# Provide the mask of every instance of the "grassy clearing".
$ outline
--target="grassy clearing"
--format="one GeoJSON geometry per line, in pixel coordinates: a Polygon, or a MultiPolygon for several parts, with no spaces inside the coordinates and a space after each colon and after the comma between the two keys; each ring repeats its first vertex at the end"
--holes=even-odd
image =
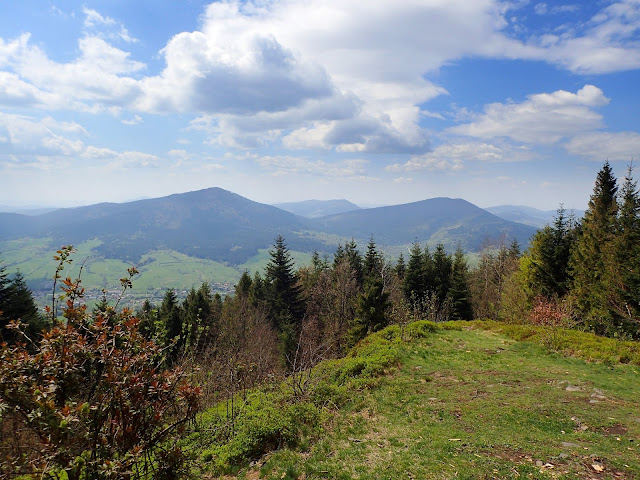
{"type": "Polygon", "coordinates": [[[524,340],[541,345],[550,350],[585,359],[590,362],[602,362],[607,364],[626,363],[640,365],[640,342],[624,341],[595,335],[577,330],[553,327],[536,326],[525,324],[508,324],[492,321],[474,321],[465,323],[471,328],[478,328],[500,333],[510,338],[520,341],[524,340]]]}
{"type": "MultiPolygon", "coordinates": [[[[250,258],[245,263],[241,264],[236,267],[239,272],[247,271],[251,273],[252,276],[258,270],[262,275],[266,266],[269,262],[271,258],[268,249],[259,249],[258,254],[250,258]]],[[[307,266],[311,264],[312,254],[298,251],[290,251],[291,256],[297,268],[298,267],[307,266]]]]}
{"type": "MultiPolygon", "coordinates": [[[[466,324],[449,324],[437,329],[424,323],[403,332],[396,326],[367,339],[349,358],[325,366],[324,380],[313,390],[329,392],[322,401],[311,394],[308,401],[315,408],[311,424],[308,431],[298,430],[294,442],[282,442],[279,449],[262,457],[259,451],[245,457],[244,467],[225,471],[227,478],[304,479],[398,479],[402,478],[441,479],[457,478],[476,479],[514,478],[539,479],[640,478],[640,369],[634,365],[609,362],[596,364],[550,352],[543,346],[515,340],[488,330],[460,328],[466,324]],[[360,355],[378,358],[378,366],[361,364],[360,355]],[[327,399],[339,399],[336,409],[327,399]],[[249,459],[256,460],[252,467],[246,467],[249,459]]],[[[224,472],[210,469],[210,478],[224,472]]]]}

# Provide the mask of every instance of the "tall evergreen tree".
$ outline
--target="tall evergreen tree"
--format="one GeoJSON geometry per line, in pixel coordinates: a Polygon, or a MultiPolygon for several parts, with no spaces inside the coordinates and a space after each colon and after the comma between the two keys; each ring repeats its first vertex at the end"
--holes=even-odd
{"type": "Polygon", "coordinates": [[[298,282],[297,276],[293,269],[294,263],[282,236],[279,235],[276,239],[273,247],[270,251],[271,259],[266,268],[265,280],[268,286],[267,303],[269,310],[269,317],[275,330],[280,334],[282,351],[286,362],[291,366],[292,356],[295,351],[297,336],[300,330],[305,310],[301,288],[298,282]]]}
{"type": "Polygon", "coordinates": [[[364,271],[363,260],[356,243],[354,239],[345,244],[344,253],[350,264],[354,272],[359,286],[362,286],[364,283],[364,271]]]}
{"type": "Polygon", "coordinates": [[[443,244],[438,244],[434,252],[433,257],[434,285],[434,291],[442,306],[447,299],[447,296],[451,285],[452,263],[452,259],[446,252],[443,244]]]}
{"type": "Polygon", "coordinates": [[[159,322],[162,326],[165,344],[168,348],[168,359],[170,363],[173,363],[183,351],[185,343],[184,327],[181,309],[176,295],[173,289],[168,289],[165,293],[164,297],[158,312],[158,318],[159,322]]]}
{"type": "Polygon", "coordinates": [[[448,293],[451,304],[451,316],[453,320],[473,320],[473,310],[471,300],[471,293],[469,285],[469,276],[468,265],[463,252],[459,245],[453,259],[450,289],[448,293]]]}
{"type": "Polygon", "coordinates": [[[10,280],[6,275],[3,279],[3,272],[0,268],[0,309],[2,312],[0,315],[0,337],[12,344],[19,339],[15,337],[15,332],[11,332],[6,329],[6,325],[12,320],[19,320],[24,326],[24,331],[29,338],[34,342],[38,340],[43,330],[46,326],[46,322],[43,316],[39,314],[38,310],[31,291],[27,286],[21,273],[17,272],[10,280]]]}
{"type": "Polygon", "coordinates": [[[640,195],[638,191],[637,184],[632,177],[632,166],[629,166],[621,191],[619,212],[614,240],[614,260],[611,265],[610,272],[610,284],[613,290],[611,298],[614,310],[624,319],[626,330],[635,337],[640,337],[640,195]]]}
{"type": "Polygon", "coordinates": [[[557,212],[556,216],[552,225],[547,225],[536,233],[532,239],[527,255],[529,261],[525,262],[527,269],[525,276],[532,292],[536,295],[541,295],[549,299],[553,297],[562,297],[569,291],[570,281],[570,275],[569,260],[577,239],[577,227],[572,217],[567,217],[562,204],[557,212]]]}
{"type": "Polygon", "coordinates": [[[364,269],[364,276],[365,282],[370,279],[375,279],[380,278],[384,265],[384,260],[381,254],[378,250],[372,235],[367,247],[367,252],[365,256],[363,265],[364,269]]]}
{"type": "Polygon", "coordinates": [[[241,277],[235,287],[235,294],[238,296],[248,296],[252,285],[252,280],[247,270],[242,273],[241,277]]]}
{"type": "Polygon", "coordinates": [[[599,333],[614,334],[616,329],[615,321],[608,307],[608,293],[610,289],[607,283],[607,266],[612,259],[612,241],[614,237],[618,209],[617,196],[617,183],[609,163],[605,162],[597,177],[594,189],[589,201],[588,207],[583,220],[579,237],[571,255],[570,265],[573,276],[573,286],[572,293],[576,299],[576,303],[588,327],[599,333]]]}
{"type": "Polygon", "coordinates": [[[406,270],[406,264],[405,262],[403,253],[401,252],[398,258],[395,269],[395,272],[399,280],[402,282],[404,281],[406,270]]]}
{"type": "Polygon", "coordinates": [[[352,346],[369,333],[377,331],[387,326],[388,322],[387,312],[391,305],[389,301],[389,293],[384,291],[381,279],[377,279],[366,284],[363,292],[359,295],[356,313],[352,326],[349,332],[349,342],[352,346]]]}
{"type": "Polygon", "coordinates": [[[423,253],[419,243],[415,242],[410,250],[409,259],[404,277],[403,288],[405,297],[410,304],[414,304],[421,302],[426,292],[425,284],[424,265],[423,253]]]}

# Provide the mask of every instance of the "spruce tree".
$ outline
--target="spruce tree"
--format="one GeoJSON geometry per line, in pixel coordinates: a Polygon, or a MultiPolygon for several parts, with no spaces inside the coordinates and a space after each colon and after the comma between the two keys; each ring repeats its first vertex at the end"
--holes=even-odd
{"type": "Polygon", "coordinates": [[[609,286],[607,282],[607,272],[608,266],[612,260],[612,244],[615,232],[618,204],[616,199],[618,187],[609,163],[605,162],[597,177],[594,189],[589,201],[588,207],[583,220],[579,237],[573,250],[570,262],[570,266],[573,277],[573,284],[572,293],[575,297],[577,306],[585,321],[587,326],[597,333],[605,334],[615,334],[616,327],[614,318],[608,304],[609,286]]]}
{"type": "Polygon", "coordinates": [[[379,330],[388,325],[388,318],[386,314],[391,305],[389,301],[389,293],[384,291],[382,281],[378,279],[367,283],[364,290],[358,297],[358,304],[355,317],[351,328],[349,332],[349,342],[352,346],[368,334],[379,330]]]}
{"type": "Polygon", "coordinates": [[[235,287],[235,292],[236,296],[248,296],[252,285],[252,280],[247,270],[242,273],[241,277],[235,287]]]}
{"type": "Polygon", "coordinates": [[[403,288],[405,297],[409,303],[415,306],[422,301],[426,293],[423,254],[420,244],[416,241],[410,250],[410,254],[403,283],[403,288]]]}
{"type": "Polygon", "coordinates": [[[637,184],[632,177],[632,166],[629,166],[621,191],[620,205],[614,241],[614,260],[611,264],[610,273],[610,284],[613,290],[612,295],[612,306],[624,321],[627,332],[636,338],[640,336],[640,195],[637,188],[637,184]]]}
{"type": "Polygon", "coordinates": [[[471,300],[471,293],[469,285],[469,275],[468,266],[462,250],[459,245],[454,255],[452,269],[450,289],[448,293],[451,304],[451,316],[453,320],[473,320],[473,310],[471,300]]]}
{"type": "Polygon", "coordinates": [[[279,235],[276,239],[273,247],[270,251],[271,259],[266,268],[265,280],[268,287],[266,300],[269,310],[268,314],[273,326],[280,336],[281,342],[281,349],[285,361],[290,367],[293,360],[292,356],[295,351],[297,338],[302,322],[305,310],[302,295],[302,291],[295,273],[293,269],[294,263],[282,236],[279,235]]]}
{"type": "Polygon", "coordinates": [[[536,233],[532,239],[527,255],[530,260],[526,274],[528,285],[533,293],[550,299],[554,297],[562,297],[568,293],[570,282],[570,273],[569,262],[577,237],[577,229],[572,217],[567,217],[562,204],[557,212],[556,216],[552,225],[548,225],[536,233]]]}
{"type": "Polygon", "coordinates": [[[364,267],[364,274],[365,282],[369,279],[380,278],[384,265],[384,261],[382,255],[378,251],[373,237],[371,237],[367,248],[367,252],[365,256],[363,265],[364,267]]]}
{"type": "Polygon", "coordinates": [[[6,325],[12,320],[19,320],[24,326],[23,330],[32,341],[36,342],[39,338],[46,326],[45,319],[39,313],[31,291],[27,286],[23,276],[20,272],[16,272],[11,279],[5,277],[0,269],[0,309],[2,312],[0,315],[0,337],[12,344],[19,339],[15,337],[15,333],[7,330],[6,325]]]}
{"type": "Polygon", "coordinates": [[[358,249],[358,246],[353,238],[350,242],[345,245],[344,253],[349,262],[351,267],[354,272],[359,286],[362,287],[364,283],[364,269],[362,257],[358,249]]]}
{"type": "Polygon", "coordinates": [[[168,289],[165,294],[158,312],[158,319],[163,329],[165,346],[168,347],[168,357],[169,363],[173,363],[179,356],[183,352],[183,348],[185,344],[185,338],[183,321],[181,309],[176,295],[173,289],[168,289]]]}
{"type": "Polygon", "coordinates": [[[400,282],[403,282],[405,277],[406,270],[406,266],[404,258],[403,253],[401,252],[397,261],[395,269],[395,272],[400,282]]]}
{"type": "Polygon", "coordinates": [[[452,260],[450,256],[446,254],[443,244],[438,244],[434,252],[433,257],[434,285],[434,291],[441,305],[445,303],[451,284],[452,260]]]}

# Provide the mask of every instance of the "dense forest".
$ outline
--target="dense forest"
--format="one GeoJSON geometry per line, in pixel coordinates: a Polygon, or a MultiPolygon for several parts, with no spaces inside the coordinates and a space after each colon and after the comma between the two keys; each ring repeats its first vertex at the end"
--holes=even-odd
{"type": "MultiPolygon", "coordinates": [[[[536,233],[524,253],[517,241],[505,238],[485,247],[476,268],[470,269],[461,248],[448,253],[442,243],[432,250],[416,242],[406,256],[389,263],[372,238],[363,250],[353,241],[338,246],[332,258],[315,253],[310,267],[295,268],[284,237],[278,235],[270,251],[270,261],[263,272],[244,272],[232,295],[222,297],[205,284],[191,290],[183,302],[169,289],[158,306],[147,301],[136,313],[103,300],[90,311],[83,303],[81,278],[64,278],[64,268],[72,259],[72,246],[58,251],[53,303],[40,315],[19,272],[11,276],[0,267],[0,427],[2,431],[0,478],[36,472],[56,479],[63,470],[67,478],[179,478],[186,459],[177,445],[199,408],[225,402],[228,418],[235,418],[238,398],[254,387],[288,377],[301,395],[308,370],[323,360],[340,358],[369,334],[392,324],[403,326],[415,320],[444,321],[482,319],[572,328],[624,339],[640,340],[640,196],[630,168],[620,187],[608,162],[599,171],[584,219],[578,220],[559,207],[554,222],[536,233]],[[22,432],[16,436],[3,435],[11,431],[22,432]]],[[[123,294],[135,281],[135,268],[122,281],[123,294]]]]}

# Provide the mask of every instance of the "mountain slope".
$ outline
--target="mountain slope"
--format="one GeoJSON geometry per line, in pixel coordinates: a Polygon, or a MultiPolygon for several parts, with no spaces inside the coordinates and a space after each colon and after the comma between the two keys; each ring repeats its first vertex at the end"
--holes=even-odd
{"type": "MultiPolygon", "coordinates": [[[[497,206],[485,208],[486,211],[506,220],[532,226],[536,228],[543,228],[547,225],[553,223],[558,210],[549,210],[545,211],[526,206],[518,205],[501,205],[497,206]]],[[[568,215],[572,213],[579,219],[585,214],[584,210],[569,210],[565,213],[568,215]]]]}
{"type": "Polygon", "coordinates": [[[513,236],[525,247],[535,228],[503,220],[461,199],[437,198],[409,204],[358,210],[312,219],[303,218],[275,207],[255,202],[219,188],[210,189],[120,204],[106,203],[70,209],[63,209],[37,216],[2,213],[0,217],[0,241],[28,237],[50,239],[50,245],[77,244],[95,239],[99,241],[93,252],[104,257],[137,262],[151,251],[173,250],[193,257],[213,260],[230,265],[242,264],[262,250],[269,248],[277,235],[283,235],[290,250],[306,252],[317,251],[332,254],[337,244],[354,238],[363,248],[371,234],[383,249],[406,246],[416,240],[434,245],[441,242],[451,251],[459,244],[467,251],[479,250],[487,240],[495,240],[504,235],[510,240],[513,236]]]}
{"type": "Polygon", "coordinates": [[[522,246],[526,245],[536,229],[532,227],[504,220],[464,200],[441,197],[407,204],[366,209],[328,216],[312,220],[310,224],[314,229],[343,237],[367,238],[372,234],[378,244],[383,245],[407,244],[416,240],[433,244],[441,242],[450,249],[455,249],[459,243],[465,250],[478,251],[486,241],[497,240],[501,235],[505,235],[507,239],[516,238],[522,246]]]}
{"type": "Polygon", "coordinates": [[[276,207],[294,214],[308,218],[316,218],[324,216],[337,214],[360,209],[360,207],[349,201],[344,199],[338,199],[336,200],[308,200],[306,201],[274,204],[275,208],[276,207]]]}
{"type": "Polygon", "coordinates": [[[98,249],[101,254],[113,258],[137,259],[150,250],[170,249],[201,258],[208,258],[234,263],[241,263],[257,253],[258,249],[268,247],[279,233],[287,238],[290,248],[307,250],[319,247],[319,243],[298,236],[292,233],[302,228],[300,218],[274,207],[258,203],[219,188],[212,188],[203,190],[154,199],[143,200],[121,204],[106,203],[70,209],[62,209],[43,215],[30,217],[14,214],[0,214],[0,238],[13,238],[17,235],[50,237],[64,243],[77,243],[97,237],[104,242],[98,249]]]}

